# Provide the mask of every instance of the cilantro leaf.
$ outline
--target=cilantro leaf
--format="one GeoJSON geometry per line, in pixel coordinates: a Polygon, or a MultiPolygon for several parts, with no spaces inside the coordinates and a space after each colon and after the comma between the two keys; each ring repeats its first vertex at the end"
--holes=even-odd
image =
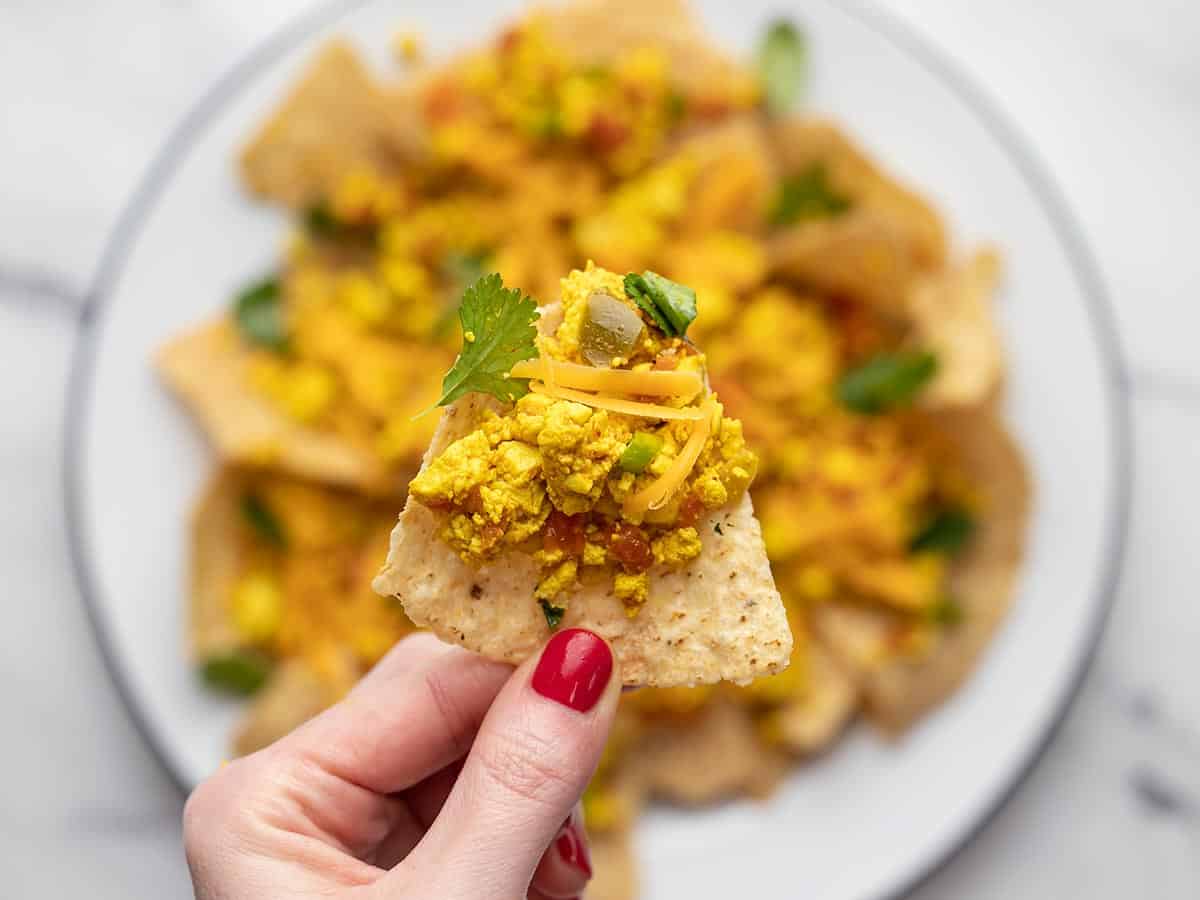
{"type": "Polygon", "coordinates": [[[849,198],[836,192],[829,183],[826,167],[820,163],[816,163],[802,172],[787,176],[781,180],[775,200],[769,215],[770,223],[775,226],[791,225],[797,222],[823,218],[833,218],[847,211],[851,204],[849,198]]]}
{"type": "Polygon", "coordinates": [[[464,292],[459,309],[459,316],[464,335],[463,349],[443,380],[442,395],[436,405],[444,406],[471,392],[486,393],[504,402],[512,402],[528,392],[527,380],[510,378],[509,372],[516,363],[537,356],[536,342],[538,312],[535,302],[516,289],[505,289],[499,274],[493,273],[479,279],[464,292]]]}
{"type": "Polygon", "coordinates": [[[234,319],[243,338],[247,341],[277,352],[284,352],[288,346],[288,337],[282,305],[282,292],[278,279],[272,276],[251,284],[237,295],[234,305],[234,319]]]}
{"type": "Polygon", "coordinates": [[[808,53],[807,40],[803,31],[790,21],[779,19],[770,25],[760,45],[757,59],[760,79],[763,85],[765,104],[769,113],[776,116],[786,114],[794,108],[804,92],[808,69],[808,53]]]}
{"type": "Polygon", "coordinates": [[[215,690],[232,695],[245,697],[256,693],[264,684],[271,671],[271,661],[264,655],[254,650],[235,648],[208,658],[200,665],[200,675],[205,684],[215,690]]]}
{"type": "Polygon", "coordinates": [[[243,518],[259,537],[272,546],[281,549],[287,547],[287,538],[281,523],[274,513],[258,495],[251,493],[243,496],[241,502],[241,511],[243,518]]]}
{"type": "Polygon", "coordinates": [[[695,291],[691,288],[677,283],[651,271],[646,271],[640,275],[633,273],[627,274],[624,279],[625,292],[655,323],[667,336],[683,336],[697,314],[695,291]]]}
{"type": "Polygon", "coordinates": [[[975,528],[974,518],[962,509],[948,508],[937,512],[910,540],[908,549],[911,553],[938,552],[953,555],[959,552],[970,538],[975,528]]]}
{"type": "Polygon", "coordinates": [[[539,601],[550,631],[557,629],[561,622],[565,612],[564,608],[555,606],[543,599],[539,601]]]}
{"type": "Polygon", "coordinates": [[[909,405],[920,390],[936,373],[938,366],[936,355],[926,351],[901,351],[879,354],[844,375],[838,385],[838,396],[843,405],[852,410],[867,415],[879,414],[909,405]]]}

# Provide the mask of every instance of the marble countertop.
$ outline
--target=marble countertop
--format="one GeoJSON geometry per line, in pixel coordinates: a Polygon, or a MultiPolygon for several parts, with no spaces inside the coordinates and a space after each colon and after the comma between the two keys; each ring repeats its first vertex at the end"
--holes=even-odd
{"type": "MultiPolygon", "coordinates": [[[[1200,554],[1193,548],[1200,524],[1200,353],[1200,265],[1194,211],[1200,203],[1200,54],[1200,6],[1185,0],[1148,0],[1138,5],[1022,0],[887,0],[886,6],[957,59],[1033,139],[1083,224],[1111,289],[1129,361],[1136,463],[1131,530],[1120,591],[1106,637],[1081,693],[1043,758],[1006,807],[966,850],[914,894],[923,900],[1014,897],[1171,898],[1200,897],[1200,554]]],[[[0,9],[0,378],[5,387],[0,432],[0,564],[9,582],[5,627],[0,630],[0,697],[15,712],[0,744],[0,862],[7,897],[188,897],[188,881],[178,841],[181,799],[140,741],[108,679],[71,580],[61,508],[61,411],[79,307],[96,260],[121,206],[173,124],[228,64],[297,11],[290,1],[136,0],[104,4],[17,0],[0,9]]]]}

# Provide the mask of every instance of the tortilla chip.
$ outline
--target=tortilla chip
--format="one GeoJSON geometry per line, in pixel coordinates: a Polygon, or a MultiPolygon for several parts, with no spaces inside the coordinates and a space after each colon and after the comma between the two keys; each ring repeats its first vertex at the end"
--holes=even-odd
{"type": "Polygon", "coordinates": [[[766,796],[777,783],[785,768],[784,759],[758,739],[754,721],[747,707],[726,699],[717,699],[689,718],[652,727],[629,754],[629,765],[634,776],[651,795],[682,805],[701,806],[743,795],[766,796]]]}
{"type": "Polygon", "coordinates": [[[1018,447],[989,405],[934,414],[944,430],[957,439],[965,468],[987,495],[975,535],[951,570],[949,592],[963,607],[963,622],[948,628],[930,656],[914,660],[894,659],[887,648],[897,620],[889,611],[873,607],[831,603],[816,607],[812,615],[815,633],[836,658],[856,674],[864,694],[867,717],[886,733],[898,734],[931,709],[944,701],[962,684],[983,655],[1009,607],[1021,561],[1032,490],[1029,475],[1018,447]]]}
{"type": "Polygon", "coordinates": [[[389,469],[371,453],[335,435],[303,426],[288,418],[250,389],[243,373],[251,354],[225,317],[173,339],[160,350],[156,363],[164,379],[191,409],[224,461],[251,466],[265,466],[308,478],[360,489],[371,494],[401,495],[408,482],[407,473],[389,469]]]}
{"type": "Polygon", "coordinates": [[[587,887],[585,897],[589,900],[634,900],[638,894],[637,868],[630,833],[626,830],[589,836],[589,846],[594,875],[587,887]]]}
{"type": "Polygon", "coordinates": [[[376,83],[353,48],[344,41],[331,41],[320,53],[295,88],[246,147],[241,156],[241,173],[248,188],[259,196],[298,208],[329,193],[342,176],[355,169],[387,170],[404,158],[420,152],[422,134],[411,91],[384,90],[376,83]]]}
{"type": "Polygon", "coordinates": [[[274,671],[245,714],[234,738],[233,745],[235,753],[240,756],[247,755],[265,747],[289,733],[331,705],[336,700],[315,672],[302,660],[294,658],[285,661],[274,671]]]}
{"type": "Polygon", "coordinates": [[[537,9],[553,40],[565,48],[579,61],[602,64],[640,47],[653,47],[664,54],[673,79],[687,91],[704,92],[705,87],[717,84],[732,92],[734,85],[743,85],[746,91],[756,91],[755,76],[748,68],[715,49],[713,42],[684,0],[580,0],[574,2],[537,9]]]}
{"type": "Polygon", "coordinates": [[[903,237],[890,222],[868,209],[857,209],[835,218],[815,220],[784,229],[767,240],[767,252],[770,268],[822,293],[847,295],[862,300],[877,309],[902,314],[908,286],[917,272],[915,260],[903,237]]]}
{"type": "Polygon", "coordinates": [[[859,692],[852,678],[844,672],[829,653],[814,640],[810,639],[805,647],[806,689],[803,696],[772,714],[773,735],[785,748],[794,753],[808,755],[817,753],[829,746],[842,732],[853,717],[859,705],[859,692]]]}
{"type": "Polygon", "coordinates": [[[239,574],[239,550],[234,535],[241,517],[240,508],[244,478],[235,470],[223,468],[209,482],[193,512],[191,525],[192,549],[190,576],[189,646],[193,661],[199,662],[213,655],[238,647],[241,642],[229,615],[228,600],[239,574]]]}
{"type": "Polygon", "coordinates": [[[980,403],[997,389],[1003,375],[1005,361],[999,332],[992,315],[992,298],[1001,274],[1001,259],[993,248],[984,248],[975,252],[965,261],[934,274],[922,275],[911,285],[907,300],[908,316],[913,326],[916,344],[937,353],[939,365],[935,379],[921,391],[921,404],[929,408],[971,406],[980,403]]]}
{"type": "Polygon", "coordinates": [[[823,166],[834,189],[850,197],[854,209],[868,211],[898,237],[915,266],[924,269],[938,269],[944,264],[947,252],[945,228],[938,213],[919,195],[889,176],[852,142],[837,125],[820,119],[790,118],[770,124],[768,136],[782,171],[791,173],[802,172],[814,165],[823,166]]]}
{"type": "MultiPolygon", "coordinates": [[[[681,569],[651,568],[649,600],[632,619],[608,583],[581,583],[566,595],[562,628],[585,627],[601,635],[613,646],[625,684],[668,687],[728,681],[743,682],[784,669],[789,661],[793,640],[768,561],[749,493],[696,523],[703,547],[698,558],[681,569]]],[[[514,549],[477,568],[467,565],[437,534],[442,521],[432,510],[409,498],[393,531],[387,562],[374,583],[376,592],[397,596],[413,623],[487,657],[516,664],[538,651],[549,635],[544,613],[533,597],[540,569],[529,554],[514,549]]],[[[499,402],[479,394],[470,394],[446,408],[425,458],[425,465],[458,438],[472,431],[486,410],[501,410],[499,402]]],[[[547,306],[538,323],[543,330],[549,330],[562,314],[547,306]]]]}

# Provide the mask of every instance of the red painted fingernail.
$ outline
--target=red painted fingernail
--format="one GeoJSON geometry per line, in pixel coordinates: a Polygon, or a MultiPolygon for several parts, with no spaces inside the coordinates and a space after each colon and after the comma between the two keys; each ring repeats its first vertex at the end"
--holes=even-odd
{"type": "Polygon", "coordinates": [[[532,686],[539,694],[580,712],[585,712],[591,709],[603,694],[612,673],[613,660],[610,648],[602,638],[585,629],[568,629],[554,635],[544,649],[532,677],[532,686]]]}
{"type": "Polygon", "coordinates": [[[582,872],[587,879],[592,879],[592,868],[586,842],[578,833],[573,824],[569,824],[563,830],[555,842],[556,849],[564,861],[569,865],[582,872]]]}

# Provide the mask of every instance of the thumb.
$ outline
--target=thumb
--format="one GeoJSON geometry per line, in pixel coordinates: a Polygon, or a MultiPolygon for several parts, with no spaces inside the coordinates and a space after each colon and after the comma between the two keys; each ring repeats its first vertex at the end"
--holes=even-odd
{"type": "Polygon", "coordinates": [[[568,629],[553,636],[536,659],[522,665],[501,691],[484,720],[462,770],[438,818],[409,860],[416,870],[432,877],[438,887],[430,896],[476,900],[508,900],[525,895],[541,857],[567,820],[596,768],[614,718],[620,694],[620,680],[610,646],[596,634],[582,629],[568,629]]]}

